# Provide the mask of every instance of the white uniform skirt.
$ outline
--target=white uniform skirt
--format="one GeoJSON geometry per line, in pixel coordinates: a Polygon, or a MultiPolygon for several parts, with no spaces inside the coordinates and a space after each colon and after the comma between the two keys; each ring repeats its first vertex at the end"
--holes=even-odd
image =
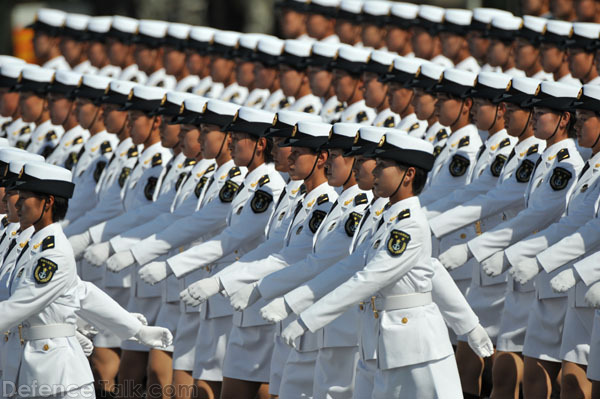
{"type": "Polygon", "coordinates": [[[356,367],[359,358],[358,347],[342,347],[320,348],[317,356],[314,373],[313,394],[313,399],[348,399],[352,397],[353,393],[353,388],[355,383],[356,367]]]}
{"type": "Polygon", "coordinates": [[[184,312],[180,314],[177,327],[177,333],[174,338],[173,367],[174,370],[182,370],[191,372],[194,368],[195,349],[195,345],[200,325],[201,320],[199,312],[184,312]]]}
{"type": "Polygon", "coordinates": [[[378,370],[375,376],[374,388],[372,396],[372,399],[425,398],[447,399],[463,398],[460,380],[454,355],[451,355],[441,359],[397,368],[385,370],[378,370]]]}
{"type": "MultiPolygon", "coordinates": [[[[122,340],[117,336],[111,332],[101,332],[94,337],[93,343],[95,347],[102,348],[121,348],[122,340]]],[[[130,288],[104,287],[103,290],[113,299],[120,305],[124,308],[126,308],[129,300],[130,294],[130,288]]]]}
{"type": "MultiPolygon", "coordinates": [[[[227,344],[232,326],[232,316],[221,317],[201,320],[195,343],[195,355],[194,366],[192,375],[194,379],[209,381],[222,381],[223,377],[223,366],[227,344]]],[[[237,359],[241,362],[245,362],[245,359],[237,359]]]]}
{"type": "MultiPolygon", "coordinates": [[[[149,326],[155,325],[162,301],[160,297],[141,298],[131,295],[126,309],[131,313],[140,313],[144,315],[147,321],[149,326]]],[[[123,350],[149,352],[150,348],[133,341],[127,340],[120,345],[123,350]]]]}
{"type": "MultiPolygon", "coordinates": [[[[479,319],[479,322],[486,331],[495,346],[496,345],[501,323],[502,313],[504,307],[506,295],[506,283],[483,286],[472,283],[466,298],[469,304],[479,319]]],[[[458,336],[459,341],[467,342],[467,335],[458,336]]]]}
{"type": "Polygon", "coordinates": [[[12,398],[17,399],[96,399],[95,389],[93,383],[90,383],[75,389],[70,390],[67,392],[49,396],[21,396],[17,394],[12,398]]]}
{"type": "MultiPolygon", "coordinates": [[[[280,335],[274,335],[274,343],[273,352],[270,364],[269,387],[269,393],[272,395],[279,395],[279,390],[281,383],[283,369],[286,361],[292,348],[283,342],[280,335]]],[[[281,325],[279,324],[275,327],[281,330],[281,325]]]]}
{"type": "MultiPolygon", "coordinates": [[[[471,279],[467,279],[463,280],[455,280],[455,282],[460,291],[463,295],[463,296],[467,297],[469,294],[471,287],[470,288],[471,283],[471,279]]],[[[458,341],[458,337],[453,330],[449,328],[448,330],[448,334],[450,341],[453,346],[456,346],[458,341]]]]}
{"type": "Polygon", "coordinates": [[[374,387],[375,380],[375,376],[377,372],[377,363],[376,359],[370,360],[359,359],[356,369],[355,378],[354,390],[352,398],[357,399],[371,398],[374,387]]]}
{"type": "Polygon", "coordinates": [[[600,381],[600,310],[595,310],[595,314],[594,318],[592,334],[591,338],[590,351],[589,361],[587,371],[587,377],[592,380],[596,381],[600,381]]]}
{"type": "Polygon", "coordinates": [[[522,352],[525,339],[525,334],[528,323],[530,308],[536,299],[535,291],[524,292],[516,291],[506,291],[506,295],[504,307],[501,318],[500,326],[496,342],[497,351],[514,352],[522,352]]]}
{"type": "Polygon", "coordinates": [[[292,349],[289,354],[283,370],[281,383],[279,389],[279,398],[312,398],[313,394],[313,385],[316,359],[318,354],[318,350],[312,351],[302,352],[292,349]]]}
{"type": "MultiPolygon", "coordinates": [[[[177,328],[180,315],[180,304],[177,302],[173,303],[169,303],[163,302],[159,310],[155,324],[155,326],[163,327],[169,329],[175,338],[177,334],[177,328]]],[[[167,352],[174,352],[174,345],[170,345],[169,347],[165,348],[155,348],[167,352]]]]}
{"type": "Polygon", "coordinates": [[[595,309],[584,307],[575,307],[569,306],[567,309],[564,324],[560,356],[563,360],[582,365],[587,365],[590,351],[590,343],[594,321],[595,309]]]}
{"type": "Polygon", "coordinates": [[[530,309],[530,315],[528,321],[527,330],[523,350],[523,354],[529,357],[547,361],[558,362],[562,361],[560,354],[563,331],[563,325],[568,304],[568,297],[559,297],[557,298],[539,299],[534,301],[533,305],[530,309]]]}
{"type": "Polygon", "coordinates": [[[232,326],[228,341],[223,368],[223,374],[225,377],[247,381],[268,383],[271,366],[271,361],[273,353],[273,339],[276,326],[275,324],[246,327],[232,326]]]}

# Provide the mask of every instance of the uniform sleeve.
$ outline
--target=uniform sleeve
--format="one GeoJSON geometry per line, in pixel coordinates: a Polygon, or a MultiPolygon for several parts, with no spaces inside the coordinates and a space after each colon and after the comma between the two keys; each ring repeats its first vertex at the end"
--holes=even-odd
{"type": "Polygon", "coordinates": [[[596,252],[574,264],[574,267],[577,272],[586,286],[590,286],[595,282],[600,280],[600,252],[596,252]]]}
{"type": "Polygon", "coordinates": [[[111,246],[115,252],[119,252],[129,250],[134,245],[143,240],[143,239],[159,232],[166,227],[180,220],[181,216],[177,216],[172,213],[162,213],[154,219],[119,234],[109,240],[111,246]]]}
{"type": "Polygon", "coordinates": [[[5,331],[17,325],[35,314],[40,312],[63,295],[75,284],[77,279],[75,266],[73,258],[69,259],[65,254],[55,250],[48,250],[43,252],[43,256],[38,259],[31,259],[35,263],[32,267],[26,266],[24,270],[24,274],[18,285],[10,297],[0,303],[0,313],[2,316],[0,319],[0,330],[5,331]],[[42,260],[46,260],[56,266],[54,273],[49,281],[42,284],[37,282],[34,276],[37,263],[42,260]]]}
{"type": "Polygon", "coordinates": [[[105,332],[110,332],[116,335],[123,340],[133,337],[141,329],[142,325],[140,321],[128,312],[103,291],[93,284],[88,282],[80,281],[78,289],[79,289],[80,308],[77,312],[79,316],[105,332]]]}
{"type": "Polygon", "coordinates": [[[93,242],[98,243],[107,241],[116,235],[148,221],[157,216],[157,213],[162,213],[156,203],[149,203],[144,206],[133,209],[111,219],[93,226],[89,229],[93,242]]]}
{"type": "Polygon", "coordinates": [[[113,195],[105,195],[99,203],[80,217],[74,220],[65,228],[64,232],[68,237],[77,234],[83,233],[91,227],[95,225],[118,216],[124,212],[121,196],[113,195]]]}
{"type": "Polygon", "coordinates": [[[310,331],[314,332],[330,323],[351,307],[355,305],[357,301],[371,296],[383,288],[397,281],[412,268],[416,265],[423,255],[422,251],[424,239],[429,239],[429,237],[423,237],[419,227],[413,223],[402,228],[405,233],[409,234],[411,238],[402,254],[395,256],[391,255],[386,248],[387,244],[383,243],[372,259],[370,259],[363,269],[354,274],[351,278],[325,296],[301,314],[301,318],[310,331]]]}

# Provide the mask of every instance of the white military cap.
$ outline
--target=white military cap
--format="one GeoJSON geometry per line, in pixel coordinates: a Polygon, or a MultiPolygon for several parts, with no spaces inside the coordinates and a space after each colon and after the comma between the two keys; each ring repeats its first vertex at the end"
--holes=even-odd
{"type": "Polygon", "coordinates": [[[162,102],[166,100],[166,95],[167,91],[163,88],[147,86],[136,84],[132,89],[125,104],[120,110],[136,110],[141,111],[150,115],[153,115],[154,110],[160,106],[162,102]]]}
{"type": "Polygon", "coordinates": [[[163,21],[143,19],[139,21],[138,32],[133,38],[134,43],[141,44],[151,48],[157,48],[162,46],[168,29],[169,24],[163,21]]]}
{"type": "Polygon", "coordinates": [[[462,9],[448,9],[445,11],[443,24],[441,26],[442,31],[454,33],[460,35],[465,35],[470,30],[470,26],[472,19],[473,11],[462,9]]]}
{"type": "Polygon", "coordinates": [[[279,57],[282,53],[284,45],[284,41],[275,37],[266,37],[258,41],[256,49],[254,56],[254,60],[260,62],[266,66],[273,67],[278,65],[279,61],[279,57]]]}
{"type": "Polygon", "coordinates": [[[445,11],[445,9],[440,7],[429,5],[419,5],[418,16],[416,23],[419,26],[431,32],[437,32],[439,28],[439,24],[443,22],[445,11]]]}
{"type": "Polygon", "coordinates": [[[394,61],[397,56],[396,54],[387,51],[377,50],[373,50],[370,55],[368,62],[364,69],[366,71],[374,73],[380,75],[385,75],[389,70],[394,61]]]}
{"type": "Polygon", "coordinates": [[[525,103],[525,105],[548,108],[560,111],[573,111],[573,103],[578,97],[581,86],[557,82],[542,81],[540,84],[539,89],[535,96],[525,103]]]}
{"type": "Polygon", "coordinates": [[[155,115],[161,115],[174,118],[169,122],[173,124],[186,123],[176,121],[178,115],[179,116],[184,100],[195,97],[200,97],[198,96],[187,92],[171,91],[167,91],[165,99],[155,111],[155,115]]]}
{"type": "Polygon", "coordinates": [[[89,99],[95,102],[101,99],[109,85],[111,81],[111,78],[105,76],[97,75],[83,75],[79,85],[73,94],[76,97],[89,99]]]}
{"type": "Polygon", "coordinates": [[[581,88],[577,99],[574,101],[573,106],[576,109],[584,109],[593,111],[600,114],[600,85],[590,84],[586,84],[581,88]]]}
{"type": "Polygon", "coordinates": [[[377,146],[383,136],[389,129],[381,127],[369,126],[361,125],[358,130],[350,149],[343,155],[347,156],[364,155],[372,152],[377,146]]]}
{"type": "Polygon", "coordinates": [[[17,179],[21,171],[26,163],[31,162],[40,162],[42,163],[46,161],[43,156],[36,154],[32,154],[28,155],[15,153],[14,155],[14,159],[11,159],[8,165],[6,176],[4,177],[5,181],[4,182],[0,182],[0,186],[2,186],[2,183],[9,184],[12,179],[17,179]]]}
{"type": "Polygon", "coordinates": [[[15,178],[19,175],[21,168],[17,169],[16,174],[10,174],[9,165],[14,162],[21,161],[33,161],[44,162],[44,157],[24,150],[12,147],[7,148],[0,148],[0,187],[5,187],[8,182],[7,179],[15,178]]]}
{"type": "Polygon", "coordinates": [[[198,117],[195,123],[215,125],[220,127],[224,127],[230,124],[241,106],[233,103],[215,99],[211,99],[206,102],[205,109],[198,117]]]}
{"type": "Polygon", "coordinates": [[[272,125],[266,134],[267,137],[290,137],[296,123],[302,120],[318,122],[323,121],[319,115],[296,111],[292,111],[285,109],[277,111],[277,112],[272,125]]]}
{"type": "Polygon", "coordinates": [[[66,14],[65,23],[62,31],[62,35],[68,36],[74,39],[79,40],[83,40],[84,36],[83,34],[87,28],[90,18],[88,15],[72,13],[66,14]]]}
{"type": "Polygon", "coordinates": [[[308,59],[311,55],[312,49],[312,43],[304,40],[295,40],[291,39],[285,41],[284,48],[281,56],[280,57],[280,62],[293,68],[301,70],[306,68],[308,59]]]}
{"type": "Polygon", "coordinates": [[[470,29],[472,30],[485,31],[490,27],[491,22],[494,17],[503,16],[512,16],[512,13],[508,11],[492,8],[477,7],[473,9],[473,13],[472,18],[470,29]]]}
{"type": "Polygon", "coordinates": [[[320,149],[341,149],[347,151],[351,150],[353,144],[360,128],[363,125],[355,123],[347,123],[342,122],[333,124],[328,140],[320,149]]]}
{"type": "Polygon", "coordinates": [[[539,89],[541,81],[537,79],[525,77],[513,77],[510,86],[502,96],[501,101],[511,103],[523,108],[527,108],[531,107],[531,104],[527,104],[531,98],[535,96],[539,89]]]}
{"type": "Polygon", "coordinates": [[[212,42],[216,29],[211,28],[207,27],[192,27],[189,32],[188,45],[189,48],[193,49],[200,54],[206,54],[211,42],[212,42]]]}
{"type": "Polygon", "coordinates": [[[331,63],[337,55],[337,53],[341,45],[332,43],[321,42],[317,41],[312,44],[312,52],[310,58],[307,59],[307,64],[310,66],[317,66],[325,68],[330,66],[331,63]]]}
{"type": "Polygon", "coordinates": [[[305,121],[301,120],[296,124],[291,136],[285,139],[285,141],[279,146],[284,147],[303,147],[310,148],[314,150],[320,150],[323,145],[327,142],[333,125],[323,122],[305,121]]]}
{"type": "Polygon", "coordinates": [[[573,25],[573,29],[569,39],[567,42],[567,46],[573,48],[581,48],[588,52],[592,52],[596,50],[598,41],[600,34],[600,24],[592,23],[575,22],[573,25]]]}
{"type": "Polygon", "coordinates": [[[212,44],[209,48],[209,53],[217,55],[221,57],[231,59],[235,57],[239,39],[242,33],[231,31],[216,31],[214,35],[212,44]]]}
{"type": "Polygon", "coordinates": [[[390,159],[404,165],[418,167],[428,172],[432,169],[435,158],[433,154],[433,148],[432,144],[424,140],[410,136],[406,133],[402,134],[397,131],[388,130],[378,145],[374,152],[375,156],[379,158],[390,159]]]}
{"type": "Polygon", "coordinates": [[[0,67],[5,64],[12,63],[23,63],[24,65],[25,61],[23,59],[16,57],[5,55],[0,55],[0,67]]]}
{"type": "Polygon", "coordinates": [[[474,86],[477,75],[471,72],[470,72],[455,68],[449,68],[444,70],[441,81],[433,88],[437,92],[447,93],[460,98],[464,98],[468,96],[468,93],[474,86]]]}
{"type": "Polygon", "coordinates": [[[306,12],[310,13],[323,15],[331,18],[335,17],[338,7],[340,3],[340,0],[312,0],[308,3],[307,1],[306,12]]]}
{"type": "Polygon", "coordinates": [[[387,1],[375,0],[370,0],[363,4],[361,19],[365,22],[376,24],[380,23],[381,24],[386,20],[382,18],[388,16],[390,12],[391,6],[391,2],[387,1]]]}
{"type": "Polygon", "coordinates": [[[388,73],[380,79],[385,82],[397,82],[402,83],[406,88],[413,79],[419,70],[420,66],[425,60],[416,57],[408,58],[409,57],[396,56],[392,65],[388,73]]]}
{"type": "Polygon", "coordinates": [[[360,14],[361,14],[364,1],[358,0],[342,0],[339,5],[336,16],[337,19],[341,19],[347,21],[358,23],[360,19],[360,14]]]}
{"type": "Polygon", "coordinates": [[[356,75],[361,73],[369,59],[370,55],[370,50],[362,48],[359,48],[347,45],[341,45],[337,53],[337,56],[332,63],[332,69],[340,69],[356,75]]]}
{"type": "Polygon", "coordinates": [[[255,53],[259,40],[263,38],[269,37],[270,36],[265,34],[259,33],[246,33],[239,36],[238,46],[235,52],[235,57],[248,62],[254,60],[255,53]]]}
{"type": "Polygon", "coordinates": [[[22,171],[18,177],[7,189],[15,190],[28,191],[43,194],[53,195],[65,198],[71,198],[75,186],[72,182],[72,173],[68,169],[42,162],[30,161],[23,166],[22,171]]]}
{"type": "Polygon", "coordinates": [[[482,98],[491,101],[496,104],[502,101],[502,96],[511,84],[511,76],[503,73],[482,71],[478,74],[476,80],[474,87],[469,91],[468,95],[473,98],[482,98]]]}
{"type": "Polygon", "coordinates": [[[502,15],[493,18],[491,22],[490,28],[488,32],[488,36],[494,39],[511,42],[515,39],[515,35],[517,31],[522,27],[523,22],[522,18],[514,16],[506,16],[502,15]]]}
{"type": "MultiPolygon", "coordinates": [[[[204,110],[208,101],[208,98],[191,94],[192,95],[182,99],[181,100],[179,108],[177,115],[173,117],[171,124],[198,124],[197,119],[201,114],[204,110]]],[[[167,93],[167,102],[169,97],[169,93],[167,93]]]]}
{"type": "Polygon", "coordinates": [[[129,95],[131,91],[136,84],[135,82],[119,80],[111,80],[110,84],[104,94],[99,101],[102,103],[109,104],[113,104],[117,105],[124,106],[127,101],[129,95]]]}
{"type": "Polygon", "coordinates": [[[0,66],[0,87],[5,87],[11,89],[16,85],[21,72],[28,64],[24,62],[6,62],[0,66]]]}
{"type": "Polygon", "coordinates": [[[572,29],[572,24],[571,22],[556,20],[548,20],[546,24],[545,29],[541,38],[542,43],[546,43],[551,44],[560,48],[564,48],[571,33],[572,29]]]}
{"type": "Polygon", "coordinates": [[[430,93],[430,94],[434,92],[434,88],[441,78],[444,70],[444,68],[438,64],[434,63],[430,61],[424,61],[420,66],[418,70],[407,86],[410,87],[423,89],[426,93],[430,93]]]}
{"type": "Polygon", "coordinates": [[[62,11],[54,9],[42,8],[37,11],[34,22],[28,25],[27,28],[31,28],[37,31],[42,31],[52,36],[57,36],[60,34],[66,18],[66,13],[62,11]]]}
{"type": "Polygon", "coordinates": [[[33,65],[28,65],[21,70],[21,73],[14,87],[14,90],[23,92],[24,91],[30,91],[39,94],[46,94],[48,85],[52,80],[55,71],[54,70],[33,65]]]}
{"type": "Polygon", "coordinates": [[[51,93],[56,93],[63,94],[69,97],[77,88],[82,78],[82,74],[69,70],[57,70],[54,75],[52,82],[47,86],[47,91],[51,93]]]}
{"type": "Polygon", "coordinates": [[[522,38],[526,40],[535,46],[539,45],[542,36],[545,31],[546,27],[547,19],[528,15],[523,16],[523,25],[519,31],[517,31],[517,36],[522,38]]]}
{"type": "Polygon", "coordinates": [[[226,131],[247,133],[256,137],[264,137],[269,128],[271,127],[276,113],[244,106],[238,110],[231,123],[230,123],[221,130],[226,131]]]}
{"type": "Polygon", "coordinates": [[[111,25],[109,30],[106,34],[107,37],[110,37],[127,44],[131,43],[134,37],[137,32],[139,24],[138,20],[131,18],[117,15],[112,17],[111,25]]]}
{"type": "Polygon", "coordinates": [[[187,41],[191,29],[191,25],[180,23],[169,23],[166,35],[164,41],[164,45],[172,47],[177,50],[182,51],[187,47],[187,41]]]}
{"type": "Polygon", "coordinates": [[[97,35],[94,36],[98,37],[98,34],[103,34],[107,33],[110,29],[112,22],[112,17],[106,16],[96,16],[89,19],[87,27],[87,31],[97,35]]]}
{"type": "Polygon", "coordinates": [[[390,9],[390,14],[387,19],[387,23],[404,29],[407,29],[413,25],[418,15],[419,10],[419,6],[415,4],[411,3],[399,2],[393,2],[390,9]]]}

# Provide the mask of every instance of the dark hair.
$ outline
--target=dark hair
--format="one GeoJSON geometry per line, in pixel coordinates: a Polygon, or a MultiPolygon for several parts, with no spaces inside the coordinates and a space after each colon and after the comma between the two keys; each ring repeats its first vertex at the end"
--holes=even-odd
{"type": "Polygon", "coordinates": [[[567,134],[569,138],[576,139],[577,137],[577,133],[575,127],[576,120],[576,116],[574,112],[569,112],[570,116],[569,122],[566,128],[567,134]]]}
{"type": "MultiPolygon", "coordinates": [[[[68,210],[68,199],[63,197],[53,195],[54,199],[54,204],[52,208],[52,221],[55,223],[60,221],[64,219],[68,210]]],[[[39,198],[48,200],[51,195],[45,194],[38,194],[39,198]]]]}
{"type": "Polygon", "coordinates": [[[272,152],[274,145],[273,141],[271,137],[265,137],[266,141],[266,144],[265,149],[263,153],[264,155],[265,163],[270,163],[274,160],[272,152]]]}
{"type": "Polygon", "coordinates": [[[415,177],[413,178],[412,187],[413,193],[416,197],[422,192],[427,180],[428,172],[423,169],[419,167],[398,163],[399,166],[403,171],[408,169],[409,167],[413,167],[415,170],[415,177]]]}

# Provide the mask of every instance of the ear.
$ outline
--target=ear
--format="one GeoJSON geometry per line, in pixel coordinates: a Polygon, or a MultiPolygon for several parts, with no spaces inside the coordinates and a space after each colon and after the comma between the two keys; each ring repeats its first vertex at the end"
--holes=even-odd
{"type": "Polygon", "coordinates": [[[404,178],[403,185],[406,187],[412,187],[413,181],[415,177],[416,173],[416,169],[413,167],[408,167],[410,168],[406,169],[406,174],[404,178]]]}
{"type": "Polygon", "coordinates": [[[50,195],[47,200],[46,203],[46,207],[45,211],[52,209],[53,206],[55,202],[55,198],[54,195],[50,195]]]}
{"type": "Polygon", "coordinates": [[[473,99],[469,97],[468,97],[463,100],[464,102],[463,113],[469,113],[473,106],[473,99]]]}
{"type": "Polygon", "coordinates": [[[318,158],[317,165],[321,167],[323,167],[327,161],[329,157],[329,155],[327,151],[325,150],[321,150],[317,156],[318,158]]]}
{"type": "Polygon", "coordinates": [[[506,111],[506,104],[503,102],[502,102],[498,105],[497,118],[498,119],[502,119],[506,111]]]}
{"type": "Polygon", "coordinates": [[[163,119],[161,115],[160,115],[153,117],[152,131],[153,130],[157,129],[156,130],[160,129],[161,124],[163,119]]]}

